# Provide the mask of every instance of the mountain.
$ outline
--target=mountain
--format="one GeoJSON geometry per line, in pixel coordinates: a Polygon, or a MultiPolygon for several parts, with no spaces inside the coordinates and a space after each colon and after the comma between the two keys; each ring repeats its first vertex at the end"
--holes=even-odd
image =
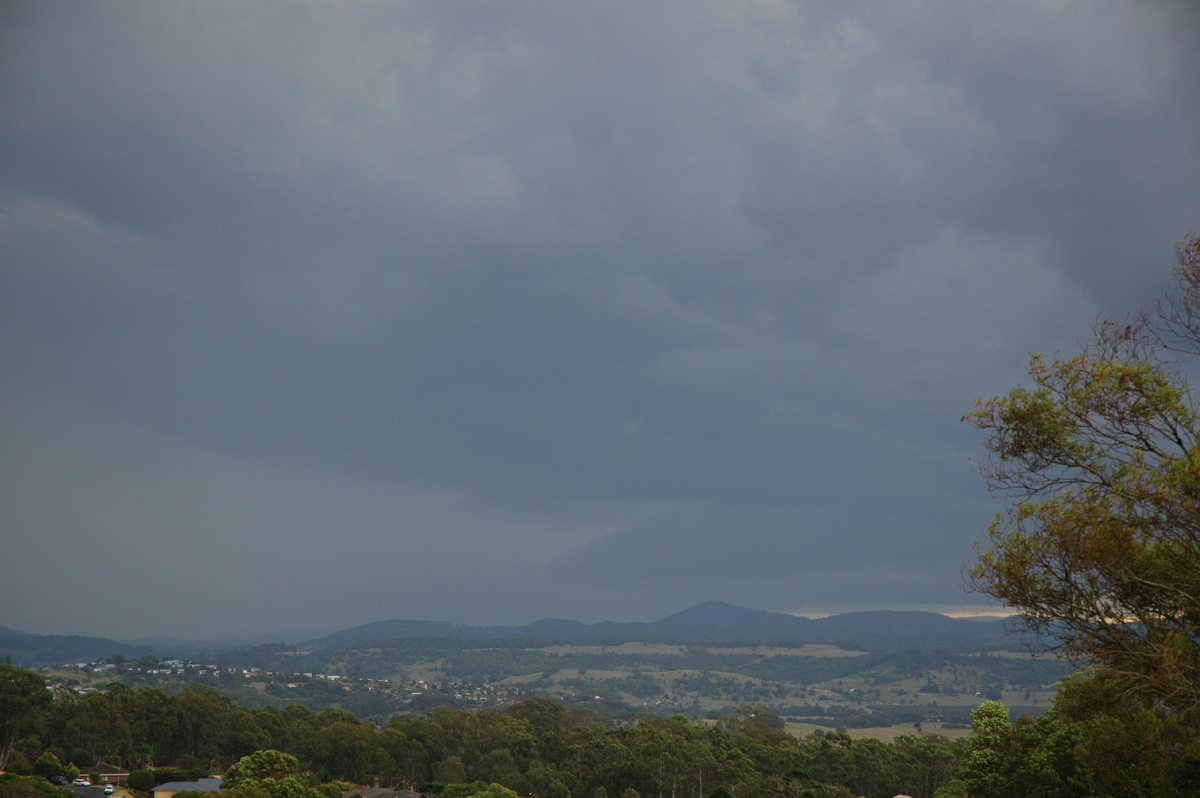
{"type": "MultiPolygon", "coordinates": [[[[688,643],[751,641],[792,644],[823,643],[864,650],[947,647],[961,645],[1007,643],[1015,640],[1004,619],[956,619],[930,612],[896,611],[855,612],[817,619],[746,608],[719,601],[708,601],[653,622],[602,622],[588,625],[579,621],[547,618],[522,626],[477,627],[432,621],[386,620],[360,625],[295,645],[301,648],[320,649],[350,646],[368,641],[407,639],[454,638],[483,640],[522,639],[579,642],[646,641],[688,643]]],[[[118,654],[130,659],[152,654],[162,656],[190,656],[198,652],[220,653],[212,641],[201,643],[167,639],[120,642],[98,637],[41,635],[17,631],[0,626],[0,656],[17,665],[31,667],[105,659],[118,654]]]]}
{"type": "Polygon", "coordinates": [[[289,644],[303,639],[304,635],[263,634],[250,637],[235,636],[196,640],[162,636],[149,637],[126,641],[132,645],[147,648],[157,655],[190,659],[202,658],[210,654],[236,649],[245,649],[282,643],[289,644]]]}
{"type": "Polygon", "coordinates": [[[424,638],[447,638],[452,637],[473,638],[481,636],[477,628],[453,625],[447,622],[400,620],[389,620],[369,623],[333,633],[317,641],[310,641],[301,645],[315,645],[319,647],[336,647],[366,640],[378,640],[424,638]]]}
{"type": "Polygon", "coordinates": [[[782,613],[749,609],[718,601],[708,601],[647,625],[653,633],[671,639],[710,639],[714,636],[725,639],[789,639],[801,636],[811,631],[813,621],[809,618],[794,616],[782,613]]]}
{"type": "Polygon", "coordinates": [[[357,626],[299,645],[308,648],[330,648],[377,640],[434,638],[491,639],[539,639],[572,642],[628,640],[691,643],[730,641],[756,641],[782,643],[827,643],[866,649],[931,647],[1012,642],[1013,638],[1003,619],[981,620],[956,619],[930,612],[902,611],[878,611],[849,613],[818,619],[745,608],[719,601],[708,601],[654,622],[604,622],[591,624],[559,619],[543,619],[525,626],[476,627],[438,622],[390,620],[357,626]]]}

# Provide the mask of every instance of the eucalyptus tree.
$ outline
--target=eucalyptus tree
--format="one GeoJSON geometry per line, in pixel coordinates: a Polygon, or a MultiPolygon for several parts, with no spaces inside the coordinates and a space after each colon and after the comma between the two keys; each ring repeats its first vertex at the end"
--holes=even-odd
{"type": "Polygon", "coordinates": [[[1018,610],[1028,631],[1074,659],[1104,665],[1108,678],[1134,700],[1193,717],[1200,713],[1200,408],[1188,388],[1187,371],[1200,363],[1200,237],[1192,234],[1179,243],[1172,287],[1154,308],[1126,322],[1100,321],[1078,355],[1048,358],[1035,354],[1027,369],[1032,384],[978,403],[963,420],[986,433],[987,458],[980,468],[992,487],[1010,498],[1008,509],[996,518],[966,575],[969,585],[1018,610]]]}
{"type": "Polygon", "coordinates": [[[20,739],[34,730],[51,703],[52,697],[42,677],[29,670],[6,664],[0,664],[0,772],[4,771],[15,746],[20,739]]]}

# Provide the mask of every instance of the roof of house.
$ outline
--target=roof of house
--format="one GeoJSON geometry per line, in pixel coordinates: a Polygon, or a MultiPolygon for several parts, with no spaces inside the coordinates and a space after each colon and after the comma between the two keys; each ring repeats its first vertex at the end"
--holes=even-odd
{"type": "Polygon", "coordinates": [[[215,792],[219,790],[221,785],[221,780],[218,776],[213,778],[203,778],[196,781],[184,781],[170,782],[158,785],[154,789],[155,792],[164,791],[186,791],[215,792]]]}

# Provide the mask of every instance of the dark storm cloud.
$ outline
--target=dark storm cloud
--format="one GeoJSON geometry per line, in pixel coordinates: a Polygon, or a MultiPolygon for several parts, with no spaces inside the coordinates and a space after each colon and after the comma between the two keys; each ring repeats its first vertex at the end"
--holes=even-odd
{"type": "Polygon", "coordinates": [[[714,596],[779,609],[814,603],[961,603],[957,569],[994,509],[969,467],[979,442],[956,421],[971,400],[1017,381],[1027,351],[1071,346],[1094,312],[1123,313],[1164,285],[1173,242],[1197,219],[1200,170],[1197,25],[1188,4],[951,4],[361,3],[9,4],[0,21],[1,139],[9,157],[1,184],[7,527],[15,556],[34,562],[52,542],[143,579],[163,561],[193,560],[230,577],[223,596],[157,616],[136,593],[91,610],[69,595],[50,611],[23,610],[12,625],[162,630],[190,612],[195,629],[217,629],[244,602],[263,607],[243,630],[355,623],[392,615],[519,623],[544,614],[650,618],[714,596]],[[301,596],[296,577],[339,583],[338,598],[301,596]]]}

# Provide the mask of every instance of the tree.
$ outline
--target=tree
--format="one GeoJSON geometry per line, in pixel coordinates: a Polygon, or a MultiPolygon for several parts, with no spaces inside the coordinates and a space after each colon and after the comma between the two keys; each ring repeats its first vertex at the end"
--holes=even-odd
{"type": "Polygon", "coordinates": [[[90,764],[101,761],[105,755],[127,756],[131,745],[130,728],[122,716],[117,704],[109,694],[95,693],[84,697],[75,703],[72,714],[63,731],[63,740],[72,752],[80,752],[72,757],[77,763],[90,764]],[[86,760],[81,758],[86,753],[86,760]]]}
{"type": "Polygon", "coordinates": [[[319,793],[308,785],[308,781],[296,757],[276,750],[262,750],[244,757],[229,768],[221,786],[233,789],[262,791],[272,798],[320,798],[319,793]]]}
{"type": "Polygon", "coordinates": [[[371,727],[339,721],[317,731],[317,751],[316,764],[324,777],[345,779],[357,783],[367,783],[390,766],[390,758],[380,747],[377,733],[371,727]]]}
{"type": "Polygon", "coordinates": [[[145,792],[151,792],[157,784],[155,771],[151,769],[138,769],[131,772],[127,782],[130,789],[145,792]]]}
{"type": "Polygon", "coordinates": [[[972,714],[972,733],[962,741],[958,794],[976,798],[998,798],[1015,795],[1031,798],[1179,798],[1197,795],[1200,787],[1200,765],[1193,737],[1174,715],[1132,705],[1113,692],[1104,669],[1088,669],[1072,675],[1061,682],[1054,706],[1035,718],[1022,715],[1012,726],[1007,708],[999,701],[985,701],[972,714]]]}
{"type": "Polygon", "coordinates": [[[49,780],[56,776],[61,777],[64,775],[64,768],[57,756],[53,753],[49,751],[44,751],[33,764],[33,774],[49,780]]]}
{"type": "Polygon", "coordinates": [[[236,759],[258,750],[271,748],[270,736],[261,728],[253,712],[241,706],[233,709],[224,716],[220,725],[220,744],[222,756],[232,759],[236,759]]]}
{"type": "Polygon", "coordinates": [[[136,742],[137,749],[132,752],[134,763],[143,767],[156,761],[167,762],[176,760],[182,752],[181,719],[173,698],[160,689],[147,687],[135,692],[130,705],[128,720],[132,737],[136,742]]]}
{"type": "Polygon", "coordinates": [[[261,750],[244,757],[229,768],[225,776],[223,786],[230,787],[246,786],[268,779],[280,779],[295,775],[303,775],[299,762],[294,756],[275,750],[261,750]]]}
{"type": "Polygon", "coordinates": [[[1176,717],[1132,705],[1110,690],[1109,680],[1103,669],[1086,669],[1066,678],[1059,686],[1054,706],[1035,719],[1022,718],[1016,729],[1017,758],[1026,775],[1026,794],[1032,798],[1106,795],[1115,798],[1131,798],[1148,795],[1164,798],[1197,794],[1193,778],[1197,764],[1195,743],[1189,730],[1180,726],[1176,717]]]}
{"type": "Polygon", "coordinates": [[[232,709],[232,701],[211,688],[201,684],[193,683],[185,687],[171,699],[178,722],[178,745],[182,754],[204,759],[219,756],[218,736],[222,719],[232,709]]]}
{"type": "Polygon", "coordinates": [[[1200,711],[1200,411],[1186,385],[1187,358],[1200,355],[1200,237],[1191,234],[1180,243],[1172,287],[1152,312],[1144,312],[1128,323],[1098,322],[1080,354],[1051,360],[1035,354],[1027,370],[1034,384],[976,404],[963,420],[987,433],[988,457],[980,467],[990,486],[1007,494],[1011,505],[988,527],[989,547],[977,547],[977,560],[966,572],[967,584],[1019,610],[1025,628],[1045,643],[1076,660],[1102,664],[1127,696],[1150,705],[1193,716],[1200,711]]]}
{"type": "Polygon", "coordinates": [[[979,705],[971,714],[971,735],[965,740],[961,775],[972,798],[999,798],[1008,794],[1006,778],[1009,768],[1008,756],[1012,729],[1008,709],[1002,702],[989,700],[979,705]]]}
{"type": "Polygon", "coordinates": [[[379,734],[379,745],[391,759],[394,766],[393,773],[404,779],[410,784],[418,783],[428,775],[429,763],[428,753],[417,739],[413,739],[400,730],[393,718],[392,725],[379,734]]]}
{"type": "Polygon", "coordinates": [[[51,702],[51,694],[46,688],[44,679],[33,671],[2,663],[0,667],[0,772],[4,771],[14,747],[22,737],[32,731],[51,702]]]}

